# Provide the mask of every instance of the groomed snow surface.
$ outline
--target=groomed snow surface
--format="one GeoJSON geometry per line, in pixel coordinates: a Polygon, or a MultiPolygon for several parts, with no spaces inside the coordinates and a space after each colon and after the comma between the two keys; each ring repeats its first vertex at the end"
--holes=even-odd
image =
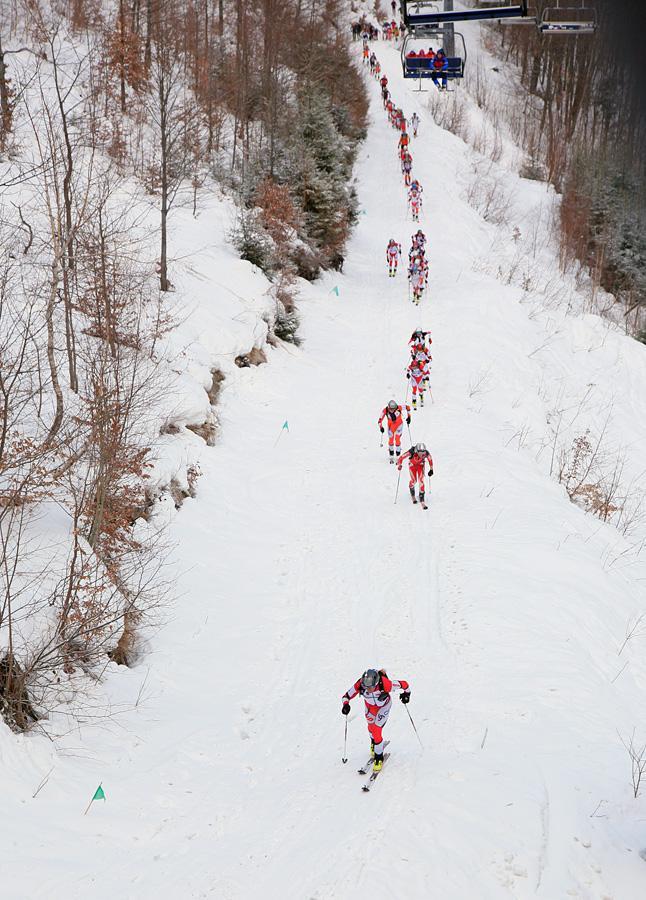
{"type": "MultiPolygon", "coordinates": [[[[55,744],[37,733],[19,738],[1,730],[0,896],[9,900],[200,898],[259,900],[497,900],[501,898],[640,900],[646,895],[646,804],[632,795],[630,761],[618,735],[646,742],[644,636],[635,636],[618,655],[629,623],[644,610],[646,566],[619,531],[577,508],[550,474],[549,413],[578,406],[593,384],[577,427],[597,426],[612,400],[608,438],[627,452],[627,472],[635,478],[646,443],[646,349],[592,315],[572,314],[495,277],[497,256],[517,252],[509,233],[515,224],[524,236],[552,201],[545,187],[509,176],[516,206],[508,229],[487,224],[463,199],[472,152],[461,140],[435,126],[421,96],[403,84],[396,49],[377,44],[379,58],[403,111],[422,115],[421,135],[413,143],[414,172],[426,188],[422,227],[430,236],[430,291],[418,309],[408,302],[405,275],[387,279],[383,251],[391,235],[407,250],[412,232],[396,151],[397,136],[386,121],[375,84],[371,84],[370,130],[356,169],[362,216],[349,246],[344,272],[302,289],[303,346],[269,350],[269,364],[230,375],[220,396],[218,446],[202,450],[197,494],[171,521],[178,594],[138,668],[111,670],[97,690],[97,711],[109,699],[117,715],[75,729],[55,744]],[[395,506],[396,473],[379,445],[376,417],[390,397],[404,400],[408,337],[416,326],[433,329],[433,404],[414,414],[412,436],[427,443],[436,463],[429,511],[411,506],[404,477],[395,506]],[[359,701],[349,717],[348,765],[342,765],[341,693],[370,665],[412,682],[411,712],[424,745],[421,750],[404,709],[396,700],[386,732],[392,755],[371,793],[363,796],[357,768],[367,757],[368,738],[359,701]],[[82,813],[100,781],[108,798],[82,813]]],[[[189,327],[206,348],[218,317],[200,321],[198,308],[189,327]]],[[[547,279],[557,273],[554,257],[544,253],[547,279]]]]}

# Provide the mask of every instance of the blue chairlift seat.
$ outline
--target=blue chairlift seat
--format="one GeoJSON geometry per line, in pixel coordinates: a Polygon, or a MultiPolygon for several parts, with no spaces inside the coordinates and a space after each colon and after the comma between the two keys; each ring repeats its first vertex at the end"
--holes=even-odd
{"type": "Polygon", "coordinates": [[[433,60],[425,57],[404,57],[403,62],[403,74],[405,78],[444,78],[451,79],[462,78],[464,74],[464,60],[460,57],[447,57],[448,61],[448,69],[444,71],[438,70],[433,68],[433,60]]]}

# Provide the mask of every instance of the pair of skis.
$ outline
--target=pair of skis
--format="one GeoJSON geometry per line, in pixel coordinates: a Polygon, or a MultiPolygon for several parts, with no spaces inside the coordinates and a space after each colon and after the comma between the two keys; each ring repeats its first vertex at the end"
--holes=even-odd
{"type": "MultiPolygon", "coordinates": [[[[372,786],[378,777],[390,755],[389,753],[384,753],[382,769],[376,771],[372,771],[366,783],[362,787],[362,792],[369,792],[372,786]]],[[[374,757],[371,754],[371,756],[362,767],[357,770],[359,774],[364,775],[368,774],[369,769],[374,761],[374,757]]],[[[384,751],[390,742],[386,741],[384,744],[384,751]]]]}

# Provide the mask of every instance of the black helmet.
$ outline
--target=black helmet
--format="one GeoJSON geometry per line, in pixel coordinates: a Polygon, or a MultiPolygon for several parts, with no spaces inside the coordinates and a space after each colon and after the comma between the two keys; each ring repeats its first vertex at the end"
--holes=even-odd
{"type": "Polygon", "coordinates": [[[364,690],[370,690],[375,688],[379,683],[380,676],[378,671],[374,669],[368,669],[363,674],[361,678],[361,685],[364,690]]]}

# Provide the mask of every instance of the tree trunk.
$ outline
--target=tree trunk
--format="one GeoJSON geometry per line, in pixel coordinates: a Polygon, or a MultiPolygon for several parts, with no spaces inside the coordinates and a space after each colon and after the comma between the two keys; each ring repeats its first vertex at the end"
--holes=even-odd
{"type": "Polygon", "coordinates": [[[11,106],[9,98],[9,89],[7,81],[7,70],[0,35],[0,150],[4,149],[7,135],[11,128],[11,106]]]}

